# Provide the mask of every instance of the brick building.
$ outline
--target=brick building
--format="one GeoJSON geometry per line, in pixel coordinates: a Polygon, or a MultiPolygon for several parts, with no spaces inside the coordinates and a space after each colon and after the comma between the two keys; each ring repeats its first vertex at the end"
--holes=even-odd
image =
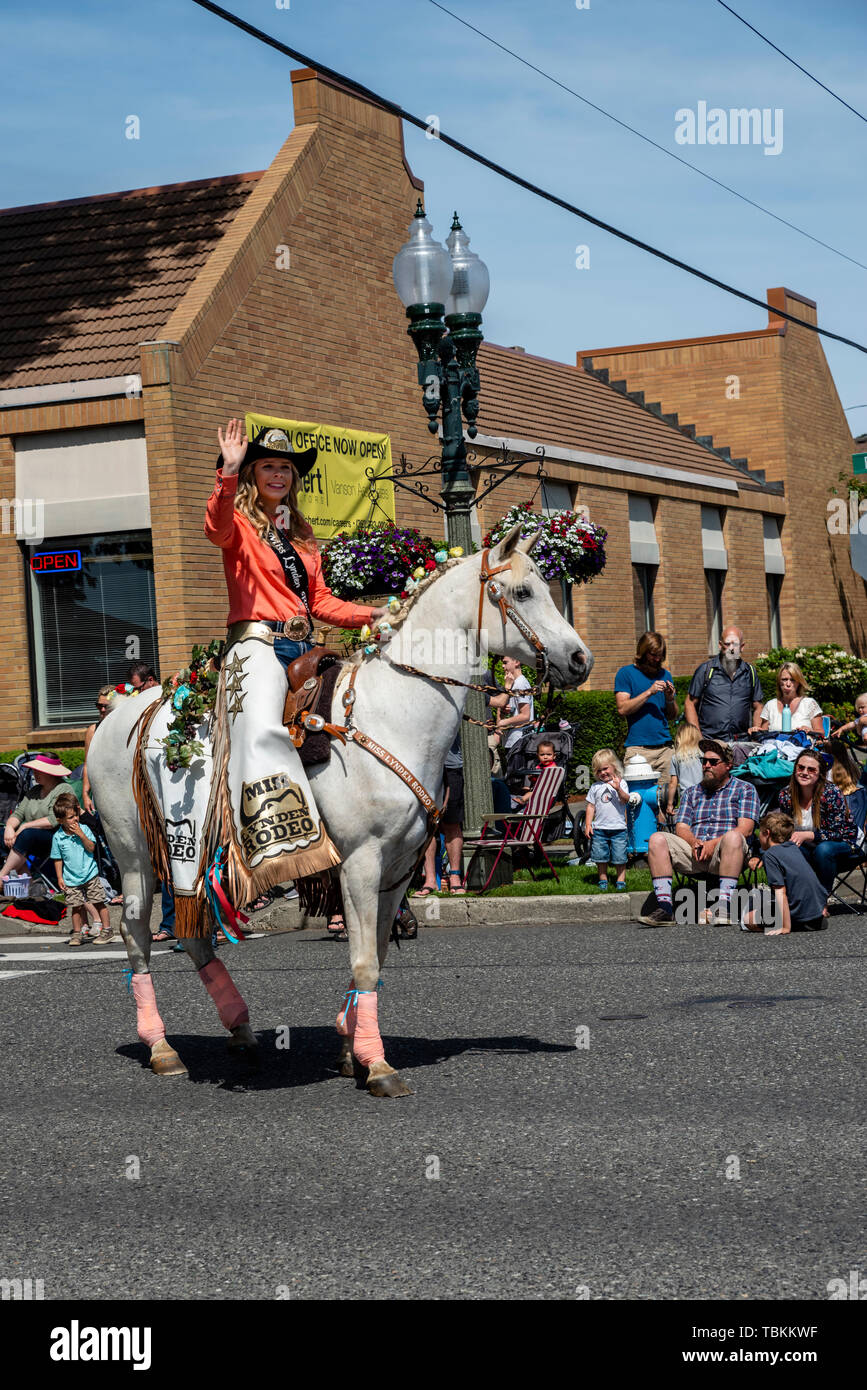
{"type": "MultiPolygon", "coordinates": [[[[295,126],[267,171],[0,212],[4,335],[0,347],[0,499],[5,499],[0,551],[0,586],[6,618],[0,748],[80,743],[99,684],[119,680],[135,650],[167,671],[186,662],[191,644],[221,633],[227,605],[219,556],[202,535],[203,506],[212,487],[218,423],[248,411],[389,434],[393,454],[421,462],[432,452],[403,311],[392,287],[391,261],[403,241],[421,184],[407,167],[399,119],[306,69],[292,74],[295,126]],[[26,500],[44,501],[38,535],[26,500]]],[[[548,477],[542,497],[527,479],[505,485],[479,508],[480,534],[513,502],[532,497],[545,506],[581,505],[610,532],[608,570],[590,586],[561,596],[598,657],[593,684],[605,687],[648,622],[667,632],[672,667],[684,673],[703,658],[722,620],[738,617],[755,653],[778,631],[786,642],[836,637],[860,651],[867,614],[863,584],[849,571],[844,542],[826,553],[818,506],[852,449],[818,340],[773,324],[758,334],[598,352],[574,367],[485,343],[479,355],[482,389],[476,458],[481,478],[503,440],[529,453],[544,444],[548,477]],[[741,378],[739,409],[714,413],[714,382],[731,373],[741,378]],[[686,352],[709,354],[707,372],[690,372],[686,352]]],[[[443,523],[423,502],[398,492],[397,519],[436,535],[443,523]]]]}

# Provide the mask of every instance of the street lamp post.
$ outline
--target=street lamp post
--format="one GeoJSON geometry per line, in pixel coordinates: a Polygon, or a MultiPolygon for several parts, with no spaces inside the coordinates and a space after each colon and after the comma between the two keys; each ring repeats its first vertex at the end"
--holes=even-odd
{"type": "MultiPolygon", "coordinates": [[[[410,319],[408,331],[418,351],[418,378],[431,433],[436,433],[442,423],[442,499],[445,512],[449,546],[460,546],[466,555],[472,551],[471,509],[475,502],[475,491],[468,472],[462,418],[466,419],[469,438],[475,438],[480,380],[475,358],[482,339],[482,314],[489,292],[489,274],[482,260],[469,249],[469,241],[455,213],[446,248],[433,239],[432,229],[419,199],[408,241],[394,258],[393,283],[410,319]]],[[[479,835],[484,817],[493,813],[489,755],[485,730],[480,725],[464,722],[461,733],[464,771],[464,831],[471,837],[479,835]]],[[[465,712],[473,719],[485,719],[484,696],[479,692],[469,691],[465,712]]]]}

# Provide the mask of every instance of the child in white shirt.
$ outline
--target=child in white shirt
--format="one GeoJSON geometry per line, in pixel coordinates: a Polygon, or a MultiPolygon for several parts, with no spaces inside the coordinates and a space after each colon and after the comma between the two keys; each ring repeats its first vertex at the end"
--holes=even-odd
{"type": "Polygon", "coordinates": [[[626,891],[625,879],[627,860],[627,829],[626,808],[630,800],[629,788],[623,777],[623,768],[614,751],[606,748],[598,751],[591,761],[591,771],[594,781],[586,795],[585,832],[591,840],[591,858],[597,867],[599,892],[608,892],[608,864],[613,862],[616,872],[615,891],[626,891]]]}

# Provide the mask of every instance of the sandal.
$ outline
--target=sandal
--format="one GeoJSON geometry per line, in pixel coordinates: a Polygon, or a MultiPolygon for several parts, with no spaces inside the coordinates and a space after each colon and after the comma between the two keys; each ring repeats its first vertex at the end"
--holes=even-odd
{"type": "Polygon", "coordinates": [[[162,927],[159,932],[151,937],[152,944],[159,943],[166,941],[174,940],[174,934],[162,927]]]}
{"type": "Polygon", "coordinates": [[[334,914],[327,924],[327,928],[328,938],[337,941],[344,941],[348,942],[348,935],[343,914],[334,914]]]}
{"type": "Polygon", "coordinates": [[[267,890],[260,895],[254,902],[248,905],[246,909],[247,913],[256,912],[272,904],[274,900],[274,895],[271,890],[267,890]]]}
{"type": "Polygon", "coordinates": [[[459,880],[459,886],[456,888],[449,883],[448,891],[451,895],[458,896],[462,896],[466,895],[466,890],[463,884],[463,875],[461,871],[449,870],[449,880],[456,876],[459,880]]]}
{"type": "Polygon", "coordinates": [[[430,896],[438,891],[436,887],[426,884],[419,888],[412,891],[414,897],[424,898],[430,896]]]}

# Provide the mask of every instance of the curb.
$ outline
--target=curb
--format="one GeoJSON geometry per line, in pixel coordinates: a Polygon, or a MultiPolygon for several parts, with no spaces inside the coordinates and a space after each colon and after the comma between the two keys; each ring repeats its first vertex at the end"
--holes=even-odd
{"type": "MultiPolygon", "coordinates": [[[[647,890],[620,894],[552,895],[500,898],[475,897],[409,898],[420,927],[444,928],[474,926],[518,925],[524,926],[562,924],[579,926],[636,920],[647,897],[647,890]]],[[[304,919],[297,904],[277,903],[250,920],[255,931],[270,932],[295,931],[318,925],[320,919],[304,919]]]]}

